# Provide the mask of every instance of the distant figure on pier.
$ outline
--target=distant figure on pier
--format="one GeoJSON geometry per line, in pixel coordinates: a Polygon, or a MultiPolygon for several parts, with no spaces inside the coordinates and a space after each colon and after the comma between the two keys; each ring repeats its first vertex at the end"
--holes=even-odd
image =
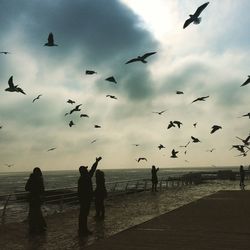
{"type": "Polygon", "coordinates": [[[96,180],[96,188],[94,192],[95,200],[95,205],[96,213],[95,218],[98,219],[104,219],[105,215],[105,211],[104,200],[107,196],[107,192],[105,184],[105,179],[104,172],[100,170],[96,170],[96,176],[95,174],[96,180]]]}
{"type": "Polygon", "coordinates": [[[241,190],[245,190],[245,186],[244,182],[245,178],[245,172],[243,166],[244,165],[240,165],[240,186],[241,190]]]}
{"type": "Polygon", "coordinates": [[[152,179],[152,192],[157,192],[157,188],[158,180],[157,173],[159,169],[160,168],[156,168],[153,164],[151,171],[152,177],[151,181],[152,179]]]}
{"type": "Polygon", "coordinates": [[[44,192],[44,186],[42,172],[40,168],[37,167],[33,169],[33,173],[30,176],[25,186],[25,190],[29,192],[29,213],[28,217],[29,225],[29,232],[32,234],[37,234],[45,232],[47,227],[46,223],[41,210],[42,200],[42,196],[44,192]]]}
{"type": "Polygon", "coordinates": [[[80,176],[78,182],[78,196],[80,204],[79,223],[79,228],[78,230],[79,236],[87,236],[92,234],[92,232],[88,230],[87,223],[87,218],[89,214],[90,206],[93,197],[93,193],[92,178],[94,174],[97,167],[98,163],[102,158],[103,157],[98,157],[94,163],[89,171],[86,169],[89,167],[84,166],[80,166],[79,170],[80,174],[80,176]]]}

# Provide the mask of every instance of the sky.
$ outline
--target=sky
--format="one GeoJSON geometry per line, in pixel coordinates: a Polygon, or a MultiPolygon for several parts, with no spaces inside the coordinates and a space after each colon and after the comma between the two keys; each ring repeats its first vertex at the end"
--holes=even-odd
{"type": "Polygon", "coordinates": [[[242,142],[235,137],[246,138],[250,131],[250,118],[241,116],[250,112],[249,105],[250,84],[240,88],[250,73],[250,35],[248,31],[250,24],[249,14],[250,2],[246,0],[212,0],[201,15],[203,21],[198,25],[191,24],[183,30],[184,21],[205,1],[197,0],[109,0],[73,0],[38,1],[1,0],[0,17],[1,30],[0,43],[0,51],[9,51],[10,55],[0,54],[0,135],[0,171],[29,171],[38,166],[45,170],[75,170],[81,165],[91,166],[97,156],[103,157],[100,167],[104,169],[117,168],[149,168],[153,165],[163,168],[178,167],[236,166],[250,164],[250,153],[243,158],[236,149],[229,150],[232,146],[242,142]],[[8,80],[12,75],[14,84],[19,84],[26,94],[4,91],[8,86],[8,80]],[[128,60],[148,52],[157,52],[146,59],[148,63],[144,64],[140,62],[125,64],[128,60]],[[58,46],[50,47],[44,46],[51,31],[54,36],[54,41],[58,46]],[[180,128],[175,127],[167,129],[169,122],[178,120],[184,124],[180,128]],[[78,104],[82,104],[81,111],[64,116],[78,104]],[[191,141],[191,136],[199,138],[201,143],[190,143],[186,148],[180,147],[191,141]],[[204,102],[191,103],[195,98],[209,96],[204,102]],[[210,134],[212,125],[220,125],[222,129],[210,134]],[[178,158],[170,158],[172,149],[179,151],[178,158]],[[118,84],[104,80],[113,75],[118,84]],[[86,75],[85,70],[94,70],[98,74],[86,75]],[[75,104],[66,103],[68,99],[75,100],[75,104]],[[40,94],[43,95],[33,103],[32,100],[40,94]],[[114,95],[118,99],[111,99],[105,95],[114,95]],[[141,157],[145,157],[147,161],[135,161],[141,157]],[[68,127],[71,120],[76,124],[72,127],[68,127]],[[165,145],[162,150],[157,149],[160,144],[165,145]],[[181,95],[177,95],[176,90],[185,92],[181,95]],[[162,115],[154,113],[166,110],[162,115]],[[89,118],[79,116],[88,113],[89,118]],[[99,124],[102,128],[93,128],[99,124]],[[47,151],[55,146],[54,151],[47,151]],[[10,168],[6,164],[14,164],[10,168]]]}

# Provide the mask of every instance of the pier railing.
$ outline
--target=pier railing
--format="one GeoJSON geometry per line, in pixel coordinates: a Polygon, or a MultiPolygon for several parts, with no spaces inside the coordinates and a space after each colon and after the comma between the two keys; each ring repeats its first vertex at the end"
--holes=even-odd
{"type": "MultiPolygon", "coordinates": [[[[68,209],[78,207],[78,201],[77,188],[75,185],[74,187],[70,187],[58,189],[54,189],[46,190],[43,197],[43,204],[42,208],[45,215],[62,212],[68,209]]],[[[159,191],[176,188],[188,185],[198,184],[205,180],[220,179],[234,179],[238,178],[238,174],[235,172],[222,172],[196,172],[184,174],[181,176],[171,176],[159,178],[158,187],[159,191]]],[[[28,192],[20,192],[0,196],[0,224],[16,221],[22,221],[27,219],[28,211],[28,192]]],[[[108,199],[111,199],[118,195],[122,195],[131,193],[147,191],[151,190],[151,179],[132,179],[134,180],[129,180],[113,182],[106,182],[106,186],[108,194],[108,199]]]]}

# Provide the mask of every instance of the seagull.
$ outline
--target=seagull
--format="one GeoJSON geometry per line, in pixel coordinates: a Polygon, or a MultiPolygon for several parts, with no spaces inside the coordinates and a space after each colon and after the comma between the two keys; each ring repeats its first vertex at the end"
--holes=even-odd
{"type": "Polygon", "coordinates": [[[178,121],[174,121],[172,122],[178,126],[179,129],[182,124],[183,126],[182,122],[178,121]]]}
{"type": "Polygon", "coordinates": [[[101,128],[101,126],[99,125],[94,125],[94,128],[101,128]]]}
{"type": "Polygon", "coordinates": [[[210,149],[205,152],[212,152],[216,149],[214,148],[210,149]]]}
{"type": "Polygon", "coordinates": [[[118,99],[116,96],[112,95],[106,95],[106,97],[110,97],[112,99],[118,99]]]}
{"type": "Polygon", "coordinates": [[[192,136],[191,135],[191,139],[194,140],[191,142],[196,143],[201,142],[199,139],[192,136]]]}
{"type": "Polygon", "coordinates": [[[70,99],[68,99],[67,103],[72,104],[73,104],[75,103],[76,102],[70,99]]]}
{"type": "Polygon", "coordinates": [[[150,53],[145,53],[145,54],[141,56],[137,56],[137,57],[130,60],[125,63],[126,64],[132,63],[134,62],[138,62],[147,63],[147,61],[145,59],[150,56],[154,54],[156,54],[156,52],[148,52],[150,53]]]}
{"type": "Polygon", "coordinates": [[[199,24],[201,22],[201,18],[199,16],[204,9],[206,8],[209,3],[210,2],[207,2],[203,4],[199,7],[197,9],[194,14],[190,14],[190,16],[189,14],[190,18],[186,20],[183,26],[183,30],[184,29],[190,24],[193,22],[195,24],[199,24]]]}
{"type": "Polygon", "coordinates": [[[161,115],[168,110],[164,110],[159,112],[155,111],[157,112],[151,112],[153,113],[157,113],[155,114],[161,115]]]}
{"type": "Polygon", "coordinates": [[[162,148],[165,148],[165,145],[164,147],[161,143],[158,147],[160,151],[162,148]]]}
{"type": "Polygon", "coordinates": [[[197,124],[197,122],[193,124],[194,128],[196,128],[197,124]]]}
{"type": "Polygon", "coordinates": [[[171,121],[170,122],[167,128],[168,129],[172,128],[170,127],[175,127],[174,123],[171,121]]]}
{"type": "Polygon", "coordinates": [[[141,157],[137,159],[137,162],[140,162],[142,160],[148,161],[147,160],[145,157],[141,157]]]}
{"type": "Polygon", "coordinates": [[[184,92],[182,91],[176,91],[176,94],[181,95],[179,94],[184,94],[184,92]]]}
{"type": "Polygon", "coordinates": [[[69,122],[69,126],[72,127],[74,125],[75,125],[73,121],[72,120],[69,122]]]}
{"type": "Polygon", "coordinates": [[[206,101],[204,100],[210,96],[203,96],[205,97],[200,97],[196,99],[193,101],[191,102],[193,103],[197,101],[206,101]]]}
{"type": "Polygon", "coordinates": [[[174,158],[178,158],[177,155],[177,153],[180,151],[176,151],[173,149],[171,153],[172,155],[169,157],[174,158]]]}
{"type": "Polygon", "coordinates": [[[33,103],[37,100],[43,95],[41,94],[40,94],[34,99],[33,99],[32,103],[33,103]]]}
{"type": "Polygon", "coordinates": [[[250,83],[250,75],[248,75],[248,78],[240,87],[244,86],[250,83]]]}
{"type": "Polygon", "coordinates": [[[8,81],[8,83],[9,87],[5,89],[5,91],[14,92],[20,92],[25,95],[27,94],[19,87],[17,86],[19,85],[14,85],[13,80],[13,76],[11,76],[8,81]]]}
{"type": "Polygon", "coordinates": [[[188,148],[186,147],[190,144],[190,140],[186,145],[182,145],[178,147],[183,147],[188,148]]]}
{"type": "Polygon", "coordinates": [[[238,118],[244,117],[248,117],[250,120],[250,112],[246,114],[245,114],[238,118]]]}
{"type": "Polygon", "coordinates": [[[6,54],[10,54],[10,52],[6,51],[1,51],[0,53],[3,54],[8,55],[6,54]]]}
{"type": "Polygon", "coordinates": [[[98,139],[93,139],[95,140],[91,141],[91,144],[95,143],[97,140],[98,139]]]}
{"type": "Polygon", "coordinates": [[[115,83],[116,85],[117,83],[117,82],[113,76],[107,78],[104,80],[115,83]]]}
{"type": "Polygon", "coordinates": [[[245,138],[247,139],[242,139],[236,136],[237,139],[241,140],[244,144],[246,146],[250,145],[249,139],[250,141],[250,135],[245,138]]]}
{"type": "Polygon", "coordinates": [[[5,164],[5,166],[9,167],[9,168],[15,165],[13,164],[5,164]]]}
{"type": "Polygon", "coordinates": [[[90,117],[86,114],[81,114],[80,117],[85,117],[89,118],[90,117]]]}
{"type": "Polygon", "coordinates": [[[55,150],[56,148],[57,147],[52,147],[54,148],[51,148],[47,150],[48,152],[51,151],[55,150]]]}
{"type": "Polygon", "coordinates": [[[222,129],[222,127],[218,125],[213,125],[212,128],[211,132],[209,133],[212,134],[219,129],[222,129]]]}
{"type": "Polygon", "coordinates": [[[85,73],[86,75],[90,75],[97,74],[97,72],[92,70],[86,70],[85,73]]]}
{"type": "Polygon", "coordinates": [[[80,111],[82,110],[78,108],[83,104],[80,104],[78,105],[73,109],[70,111],[70,115],[71,114],[76,111],[80,111]]]}
{"type": "Polygon", "coordinates": [[[49,46],[50,47],[54,46],[58,46],[58,45],[54,43],[54,41],[53,34],[51,33],[49,33],[48,40],[48,42],[43,45],[45,46],[49,46]]]}

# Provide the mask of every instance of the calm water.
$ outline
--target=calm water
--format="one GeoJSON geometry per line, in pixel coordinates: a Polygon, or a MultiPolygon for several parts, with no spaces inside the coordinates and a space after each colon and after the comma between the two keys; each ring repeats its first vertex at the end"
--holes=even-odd
{"type": "MultiPolygon", "coordinates": [[[[77,185],[77,181],[79,177],[79,172],[77,171],[67,170],[69,171],[45,171],[43,172],[45,187],[47,189],[51,189],[68,187],[72,187],[77,185]]],[[[0,173],[0,195],[7,194],[20,191],[24,191],[24,187],[30,173],[26,172],[17,172],[15,173],[0,173]]],[[[110,182],[127,180],[138,179],[151,179],[151,169],[125,169],[107,170],[103,170],[105,173],[106,182],[110,182]]],[[[177,175],[181,175],[188,172],[201,171],[217,171],[224,168],[184,168],[180,169],[172,168],[161,169],[158,173],[158,178],[177,175]]],[[[228,167],[225,169],[239,169],[232,167],[228,167]]]]}

